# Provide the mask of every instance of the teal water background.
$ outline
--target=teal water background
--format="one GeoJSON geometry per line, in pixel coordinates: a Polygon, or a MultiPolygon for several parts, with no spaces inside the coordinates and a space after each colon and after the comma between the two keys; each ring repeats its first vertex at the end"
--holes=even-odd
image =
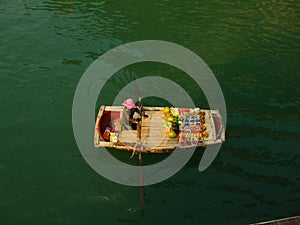
{"type": "MultiPolygon", "coordinates": [[[[299,94],[300,74],[300,1],[258,1],[205,1],[131,1],[72,1],[2,0],[0,4],[0,91],[1,117],[0,168],[0,224],[6,225],[25,224],[158,224],[246,224],[289,216],[300,215],[300,99],[299,94]],[[75,141],[72,128],[72,103],[77,84],[84,72],[95,59],[110,49],[128,42],[151,39],[169,41],[183,46],[194,52],[204,60],[214,73],[223,91],[228,113],[227,121],[226,142],[212,165],[203,172],[198,172],[197,167],[202,155],[201,150],[196,152],[186,166],[174,176],[163,182],[145,187],[145,208],[144,217],[140,212],[139,188],[120,185],[107,180],[92,170],[81,156],[75,141]]],[[[123,70],[107,86],[107,99],[100,99],[97,105],[111,103],[118,90],[133,79],[125,73],[141,76],[161,75],[179,82],[188,88],[192,98],[197,99],[198,95],[197,88],[188,80],[180,79],[180,72],[170,66],[143,63],[123,70]]],[[[128,153],[118,152],[117,157],[130,162],[128,153]]],[[[144,156],[145,161],[158,160],[160,156],[144,156]]],[[[155,105],[161,103],[159,99],[149,99],[147,103],[155,105]]],[[[196,103],[202,108],[202,100],[196,103]]]]}

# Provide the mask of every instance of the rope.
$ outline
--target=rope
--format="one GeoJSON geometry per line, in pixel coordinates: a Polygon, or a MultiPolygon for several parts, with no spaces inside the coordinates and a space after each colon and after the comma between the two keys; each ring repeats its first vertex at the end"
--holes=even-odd
{"type": "Polygon", "coordinates": [[[144,184],[143,180],[142,165],[142,155],[140,151],[139,156],[139,167],[140,183],[140,204],[141,210],[144,210],[144,184]]]}

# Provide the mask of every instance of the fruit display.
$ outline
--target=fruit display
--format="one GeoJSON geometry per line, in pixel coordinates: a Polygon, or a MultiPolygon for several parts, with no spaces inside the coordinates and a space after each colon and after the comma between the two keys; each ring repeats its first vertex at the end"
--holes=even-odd
{"type": "Polygon", "coordinates": [[[176,138],[178,134],[179,130],[179,115],[178,111],[174,108],[164,107],[163,112],[164,113],[166,118],[166,122],[163,125],[163,130],[167,132],[170,138],[176,138]]]}
{"type": "Polygon", "coordinates": [[[166,120],[163,126],[164,130],[169,134],[169,137],[174,138],[178,136],[178,142],[182,145],[197,145],[198,143],[203,141],[203,138],[208,138],[209,134],[206,130],[205,121],[205,112],[200,110],[199,108],[189,109],[181,108],[165,107],[162,112],[165,114],[166,120]]]}
{"type": "Polygon", "coordinates": [[[172,130],[169,132],[169,137],[174,138],[177,136],[176,132],[172,130]]]}

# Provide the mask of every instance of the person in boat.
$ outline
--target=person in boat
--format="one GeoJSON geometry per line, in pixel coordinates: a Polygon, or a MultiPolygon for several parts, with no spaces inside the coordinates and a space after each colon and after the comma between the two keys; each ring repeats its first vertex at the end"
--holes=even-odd
{"type": "Polygon", "coordinates": [[[122,123],[125,128],[125,129],[130,130],[134,129],[132,125],[133,123],[138,121],[141,120],[142,113],[141,112],[137,107],[134,102],[133,99],[129,98],[130,99],[126,99],[122,104],[124,107],[123,112],[123,116],[122,123]],[[134,114],[136,113],[140,115],[140,118],[134,119],[134,114]]]}

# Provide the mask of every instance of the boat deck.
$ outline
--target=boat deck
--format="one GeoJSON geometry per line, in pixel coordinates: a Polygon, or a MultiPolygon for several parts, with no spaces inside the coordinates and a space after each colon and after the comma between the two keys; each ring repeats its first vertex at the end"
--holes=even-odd
{"type": "MultiPolygon", "coordinates": [[[[150,117],[142,119],[141,130],[141,137],[142,147],[145,149],[170,148],[175,148],[178,144],[178,138],[170,138],[167,134],[163,132],[162,127],[165,120],[162,115],[161,111],[146,111],[146,115],[150,117]]],[[[119,142],[125,145],[134,145],[137,143],[138,131],[136,130],[124,130],[120,133],[119,142]]]]}

